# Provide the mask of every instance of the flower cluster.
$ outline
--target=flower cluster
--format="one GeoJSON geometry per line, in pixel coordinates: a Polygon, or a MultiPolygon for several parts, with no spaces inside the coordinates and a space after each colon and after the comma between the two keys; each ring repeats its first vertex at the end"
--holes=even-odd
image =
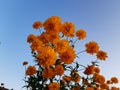
{"type": "Polygon", "coordinates": [[[80,29],[76,30],[75,27],[74,23],[70,22],[66,22],[62,23],[61,17],[57,16],[52,16],[46,20],[45,21],[45,22],[38,21],[33,24],[33,28],[40,31],[40,34],[38,35],[31,34],[27,37],[27,41],[30,45],[31,51],[33,56],[35,60],[35,65],[31,66],[32,65],[27,66],[28,62],[23,62],[23,65],[27,67],[25,71],[26,76],[25,77],[25,86],[26,88],[30,88],[33,90],[118,90],[118,88],[113,85],[118,83],[118,81],[117,77],[113,77],[109,80],[106,80],[104,76],[100,74],[100,69],[98,63],[101,60],[106,60],[108,56],[106,52],[102,50],[100,50],[100,47],[97,42],[93,41],[89,41],[89,42],[85,44],[85,50],[83,51],[82,52],[86,52],[86,53],[91,55],[95,55],[97,59],[96,61],[91,61],[90,65],[85,66],[80,63],[77,62],[79,55],[81,51],[75,51],[76,42],[80,42],[82,40],[86,38],[86,32],[84,29],[80,29]],[[82,74],[79,73],[83,72],[82,73],[82,74]]]}

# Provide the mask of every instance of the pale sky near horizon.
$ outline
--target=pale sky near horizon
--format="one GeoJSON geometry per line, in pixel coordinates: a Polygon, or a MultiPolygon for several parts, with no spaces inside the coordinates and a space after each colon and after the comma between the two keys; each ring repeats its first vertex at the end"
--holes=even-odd
{"type": "MultiPolygon", "coordinates": [[[[100,46],[101,49],[107,52],[109,57],[106,61],[100,62],[101,73],[107,77],[108,79],[113,76],[117,76],[120,80],[120,63],[119,58],[120,54],[120,39],[119,41],[120,33],[120,0],[67,0],[59,0],[61,1],[53,0],[21,0],[0,0],[0,43],[1,41],[0,48],[0,83],[5,83],[6,87],[11,89],[12,88],[15,90],[26,90],[21,88],[24,84],[24,81],[22,80],[24,77],[24,68],[22,65],[23,60],[24,61],[28,61],[30,64],[34,64],[33,59],[31,55],[29,45],[26,41],[27,36],[32,33],[37,34],[38,32],[33,29],[32,26],[33,22],[34,22],[39,20],[43,22],[44,21],[48,18],[55,15],[60,16],[63,21],[68,21],[72,22],[76,25],[76,29],[82,28],[86,30],[87,34],[87,39],[86,37],[85,41],[81,41],[80,46],[81,44],[84,49],[84,44],[89,41],[93,40],[98,42],[100,46]]],[[[80,63],[84,63],[88,60],[89,60],[86,56],[83,61],[81,59],[80,63]]],[[[117,85],[120,87],[120,84],[117,85]]]]}

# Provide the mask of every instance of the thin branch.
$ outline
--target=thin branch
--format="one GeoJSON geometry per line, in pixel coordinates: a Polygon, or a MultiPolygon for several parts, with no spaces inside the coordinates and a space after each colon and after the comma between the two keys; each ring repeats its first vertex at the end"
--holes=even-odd
{"type": "Polygon", "coordinates": [[[77,55],[81,53],[86,51],[84,50],[79,52],[75,55],[77,55]]]}

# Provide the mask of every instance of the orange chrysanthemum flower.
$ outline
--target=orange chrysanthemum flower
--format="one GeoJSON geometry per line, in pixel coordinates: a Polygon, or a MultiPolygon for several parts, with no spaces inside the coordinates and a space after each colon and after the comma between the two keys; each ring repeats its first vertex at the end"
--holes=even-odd
{"type": "Polygon", "coordinates": [[[102,75],[98,75],[100,74],[95,73],[93,77],[94,78],[94,82],[97,82],[101,84],[105,82],[105,77],[102,75]]]}
{"type": "Polygon", "coordinates": [[[106,60],[107,56],[108,57],[106,52],[102,51],[98,51],[96,56],[97,56],[98,59],[102,60],[106,60]]]}
{"type": "Polygon", "coordinates": [[[45,69],[42,71],[42,74],[43,78],[50,78],[51,79],[55,76],[54,69],[49,67],[45,69]]]}
{"type": "Polygon", "coordinates": [[[45,66],[43,67],[47,67],[53,65],[54,65],[57,59],[57,57],[56,53],[53,48],[52,48],[49,46],[43,46],[41,49],[40,48],[36,57],[39,64],[40,65],[45,66]]]}
{"type": "Polygon", "coordinates": [[[28,63],[29,62],[25,61],[24,60],[23,65],[27,65],[28,63]]]}
{"type": "Polygon", "coordinates": [[[30,43],[32,43],[36,38],[36,36],[32,34],[30,34],[27,38],[27,42],[30,43]]]}
{"type": "Polygon", "coordinates": [[[64,69],[62,65],[56,65],[54,70],[56,75],[60,75],[60,76],[64,73],[64,69]]]}
{"type": "Polygon", "coordinates": [[[73,23],[69,22],[64,22],[64,23],[61,28],[61,33],[62,31],[63,35],[70,37],[73,37],[75,32],[75,25],[73,23]]]}
{"type": "Polygon", "coordinates": [[[94,71],[95,67],[92,65],[90,66],[89,66],[85,69],[84,74],[89,75],[94,73],[94,71]]]}
{"type": "Polygon", "coordinates": [[[45,30],[50,33],[54,33],[53,32],[55,33],[60,31],[59,30],[61,26],[62,22],[60,17],[56,16],[51,16],[53,17],[48,18],[44,23],[43,25],[45,30]]]}
{"type": "Polygon", "coordinates": [[[36,66],[29,66],[26,71],[26,75],[30,75],[29,76],[33,75],[37,73],[37,71],[35,67],[36,66]]]}
{"type": "Polygon", "coordinates": [[[42,27],[42,22],[38,21],[36,21],[35,23],[34,21],[33,28],[36,29],[40,29],[38,28],[42,27]]]}
{"type": "Polygon", "coordinates": [[[92,87],[86,87],[85,90],[96,90],[92,87]]]}
{"type": "Polygon", "coordinates": [[[118,90],[120,89],[114,86],[113,87],[112,85],[111,90],[118,90]]]}
{"type": "Polygon", "coordinates": [[[42,41],[41,41],[37,39],[35,39],[32,43],[30,47],[32,51],[33,52],[37,50],[37,51],[41,48],[43,44],[42,41]]]}
{"type": "Polygon", "coordinates": [[[60,90],[60,85],[56,82],[52,82],[54,83],[50,83],[48,86],[48,89],[51,90],[60,90]]]}
{"type": "Polygon", "coordinates": [[[47,44],[49,42],[48,39],[49,37],[47,33],[46,32],[44,33],[40,34],[42,35],[37,36],[38,39],[44,43],[42,44],[47,44]]]}
{"type": "Polygon", "coordinates": [[[81,90],[80,87],[81,86],[73,86],[71,90],[81,90]]]}
{"type": "Polygon", "coordinates": [[[60,54],[60,58],[61,62],[63,62],[67,64],[71,64],[74,60],[76,56],[75,52],[73,48],[68,48],[65,52],[61,53],[60,54]]]}
{"type": "Polygon", "coordinates": [[[82,39],[86,38],[86,33],[83,29],[79,29],[81,30],[76,31],[76,35],[78,38],[78,40],[82,40],[82,39]]]}
{"type": "Polygon", "coordinates": [[[108,84],[112,84],[111,80],[107,80],[106,83],[108,84]]]}
{"type": "Polygon", "coordinates": [[[95,67],[94,70],[95,73],[100,73],[100,69],[97,67],[95,67]]]}
{"type": "Polygon", "coordinates": [[[65,52],[69,47],[69,42],[66,40],[54,40],[54,43],[53,41],[55,48],[55,50],[59,53],[65,52]]]}
{"type": "Polygon", "coordinates": [[[105,90],[109,90],[109,88],[108,84],[104,83],[103,82],[100,86],[101,88],[105,90]]]}
{"type": "Polygon", "coordinates": [[[93,41],[90,42],[85,45],[86,49],[86,52],[90,54],[93,54],[98,52],[99,48],[98,43],[97,43],[93,41]]]}
{"type": "Polygon", "coordinates": [[[111,79],[112,83],[116,83],[115,84],[119,82],[117,77],[112,77],[111,79]]]}
{"type": "Polygon", "coordinates": [[[48,33],[48,41],[52,43],[56,40],[59,40],[60,39],[60,35],[57,33],[48,33]]]}

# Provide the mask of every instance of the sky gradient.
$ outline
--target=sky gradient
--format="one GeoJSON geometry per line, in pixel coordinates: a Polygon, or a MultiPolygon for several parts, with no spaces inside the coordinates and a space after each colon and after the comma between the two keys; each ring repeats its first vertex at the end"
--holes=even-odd
{"type": "MultiPolygon", "coordinates": [[[[120,33],[120,0],[67,0],[59,0],[61,1],[53,0],[21,0],[0,0],[0,43],[1,41],[0,48],[0,83],[5,83],[6,87],[11,89],[12,88],[15,90],[25,90],[21,88],[24,84],[23,80],[24,76],[24,67],[22,66],[22,62],[27,60],[30,64],[34,64],[33,59],[31,55],[29,45],[26,41],[27,36],[32,33],[33,34],[37,34],[38,32],[33,29],[32,25],[34,22],[39,20],[43,22],[44,21],[48,18],[55,15],[60,16],[63,21],[68,21],[73,22],[76,26],[76,30],[82,28],[86,30],[87,34],[87,38],[76,45],[82,45],[83,49],[85,43],[92,40],[97,41],[99,44],[101,49],[107,52],[109,57],[106,62],[101,62],[100,65],[101,70],[101,74],[105,75],[108,79],[113,76],[118,76],[116,77],[120,78],[120,70],[119,72],[120,67],[120,63],[119,58],[120,54],[120,39],[119,41],[120,33]]],[[[84,60],[79,62],[84,63],[91,61],[83,55],[84,60]]]]}

